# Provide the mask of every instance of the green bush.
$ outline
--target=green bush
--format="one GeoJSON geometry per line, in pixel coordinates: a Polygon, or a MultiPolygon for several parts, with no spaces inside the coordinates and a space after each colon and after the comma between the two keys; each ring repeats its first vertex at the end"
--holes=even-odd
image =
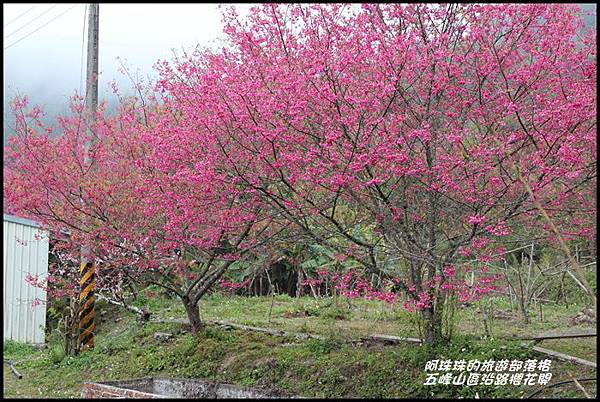
{"type": "Polygon", "coordinates": [[[34,353],[34,348],[30,345],[23,343],[18,342],[11,340],[5,340],[3,346],[3,354],[5,358],[17,358],[21,356],[25,356],[34,353]]]}

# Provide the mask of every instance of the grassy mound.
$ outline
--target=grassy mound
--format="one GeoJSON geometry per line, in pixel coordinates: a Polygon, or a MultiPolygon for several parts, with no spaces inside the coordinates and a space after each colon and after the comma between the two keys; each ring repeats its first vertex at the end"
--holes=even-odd
{"type": "MultiPolygon", "coordinates": [[[[333,326],[349,325],[352,320],[342,320],[327,307],[320,313],[310,313],[314,329],[320,329],[325,339],[299,340],[209,326],[196,336],[188,332],[180,323],[140,323],[129,313],[99,303],[98,310],[103,311],[94,349],[76,357],[64,356],[58,339],[52,339],[42,350],[11,342],[4,342],[4,358],[15,361],[24,378],[17,380],[6,366],[4,370],[4,397],[78,397],[83,382],[125,379],[152,376],[211,379],[238,385],[268,388],[295,395],[330,398],[345,397],[385,398],[432,397],[518,397],[526,396],[535,390],[536,386],[481,386],[425,385],[424,364],[431,359],[471,359],[488,360],[537,358],[532,352],[522,348],[518,342],[494,339],[479,340],[473,335],[455,337],[451,345],[436,348],[409,344],[393,346],[374,344],[353,345],[345,341],[347,333],[333,330],[333,326]],[[174,335],[169,341],[155,339],[154,332],[167,332],[174,335]]],[[[225,299],[217,295],[204,303],[205,316],[217,311],[221,319],[234,320],[244,298],[225,299]]],[[[552,361],[553,382],[583,376],[595,376],[595,371],[571,364],[552,361]]],[[[270,304],[269,298],[246,299],[246,324],[256,323],[270,304]]],[[[280,300],[273,316],[282,318],[290,311],[306,311],[312,301],[293,300],[284,306],[286,300],[280,300]]],[[[163,317],[174,315],[179,318],[178,306],[164,300],[152,307],[163,317]]],[[[274,318],[273,327],[281,327],[285,321],[274,318]]],[[[347,330],[360,333],[362,327],[347,330]]],[[[353,320],[361,316],[355,311],[353,320]]],[[[575,389],[572,396],[580,396],[575,389]]]]}

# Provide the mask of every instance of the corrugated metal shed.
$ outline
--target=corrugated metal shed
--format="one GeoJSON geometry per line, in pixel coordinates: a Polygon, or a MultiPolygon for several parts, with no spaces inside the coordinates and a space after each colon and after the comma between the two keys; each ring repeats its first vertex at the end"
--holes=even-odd
{"type": "Polygon", "coordinates": [[[48,262],[49,242],[47,233],[40,231],[38,224],[30,220],[3,214],[3,268],[4,298],[3,302],[4,340],[10,339],[16,341],[37,344],[44,343],[44,331],[46,312],[45,302],[32,308],[33,300],[46,300],[46,295],[43,290],[32,286],[24,281],[28,273],[45,279],[48,269],[48,262]]]}

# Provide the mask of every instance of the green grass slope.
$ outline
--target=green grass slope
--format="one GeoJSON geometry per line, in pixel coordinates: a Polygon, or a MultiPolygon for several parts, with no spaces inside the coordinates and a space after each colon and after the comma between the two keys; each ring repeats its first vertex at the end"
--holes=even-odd
{"type": "MultiPolygon", "coordinates": [[[[231,298],[214,295],[202,303],[203,319],[218,319],[253,325],[317,333],[326,337],[322,340],[299,340],[209,326],[196,337],[186,331],[183,325],[172,323],[139,323],[131,313],[98,304],[100,321],[94,349],[75,357],[65,357],[56,338],[40,350],[12,342],[4,342],[4,359],[14,360],[24,379],[16,379],[5,364],[3,397],[79,397],[83,382],[127,379],[151,376],[210,379],[239,385],[260,387],[308,397],[421,398],[462,397],[523,397],[533,392],[537,386],[426,386],[424,368],[428,359],[473,359],[486,360],[544,358],[520,346],[519,342],[496,339],[476,339],[475,334],[457,336],[451,345],[439,349],[410,344],[391,346],[376,344],[352,345],[344,340],[358,335],[375,332],[396,335],[415,335],[408,318],[394,308],[374,302],[358,302],[350,309],[307,298],[276,297],[271,323],[267,323],[271,298],[231,298]],[[156,340],[154,332],[170,332],[174,336],[168,341],[156,340]]],[[[596,370],[552,359],[552,383],[573,378],[596,376],[596,370]]],[[[147,301],[155,316],[165,318],[183,318],[179,305],[173,300],[160,298],[147,301]]],[[[595,360],[595,345],[592,357],[587,339],[569,343],[570,351],[590,360],[595,360]]],[[[561,396],[583,396],[575,387],[562,392],[561,396]]],[[[497,333],[506,334],[510,325],[499,325],[497,333]]]]}

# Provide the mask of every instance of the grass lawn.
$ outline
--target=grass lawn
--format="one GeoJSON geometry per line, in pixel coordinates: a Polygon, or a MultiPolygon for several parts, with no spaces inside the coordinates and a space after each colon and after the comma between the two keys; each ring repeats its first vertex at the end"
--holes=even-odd
{"type": "MultiPolygon", "coordinates": [[[[270,323],[269,312],[272,301],[270,297],[250,297],[214,295],[201,301],[201,312],[204,320],[226,320],[241,324],[285,330],[291,332],[306,332],[320,335],[353,338],[375,333],[402,336],[419,337],[418,327],[414,316],[407,312],[398,305],[392,305],[378,301],[350,300],[351,308],[345,298],[338,300],[337,305],[330,299],[316,299],[312,297],[293,298],[286,295],[274,297],[270,323]]],[[[494,319],[490,324],[492,337],[520,337],[554,331],[590,328],[582,325],[572,325],[569,320],[584,306],[572,304],[567,308],[559,305],[546,305],[543,309],[543,318],[531,313],[530,323],[525,325],[516,310],[511,318],[494,319]]],[[[595,338],[576,338],[558,341],[542,341],[541,346],[593,361],[596,360],[595,338]]],[[[481,336],[486,336],[479,304],[474,304],[469,307],[458,309],[455,316],[456,329],[454,333],[481,336]]],[[[152,311],[158,311],[156,316],[164,319],[185,317],[183,306],[165,298],[158,298],[147,301],[152,311]]],[[[506,312],[510,311],[510,305],[505,298],[498,298],[493,301],[494,309],[506,312]]]]}
{"type": "MultiPolygon", "coordinates": [[[[507,336],[524,335],[559,329],[572,329],[568,319],[583,307],[545,306],[543,320],[533,315],[531,324],[525,326],[518,317],[493,321],[491,327],[493,338],[476,339],[485,333],[478,304],[459,310],[456,315],[457,335],[451,344],[440,349],[409,344],[393,346],[375,344],[355,346],[342,340],[375,333],[418,337],[418,329],[413,318],[398,307],[375,301],[353,300],[351,308],[342,298],[336,304],[330,299],[275,297],[269,324],[270,297],[247,297],[212,295],[201,302],[202,319],[228,321],[243,324],[281,329],[291,332],[307,332],[326,336],[323,340],[303,340],[221,329],[211,325],[195,337],[177,323],[139,323],[131,313],[102,303],[97,305],[98,327],[95,349],[76,357],[64,357],[55,338],[40,350],[12,342],[4,342],[4,358],[15,361],[24,378],[18,381],[5,364],[3,397],[79,397],[83,382],[158,376],[181,378],[207,378],[239,385],[263,387],[309,397],[475,397],[523,397],[533,392],[537,386],[424,386],[424,366],[428,359],[511,359],[546,358],[520,346],[520,342],[500,339],[507,336]],[[153,339],[154,332],[171,332],[174,336],[169,342],[153,339]]],[[[540,346],[596,361],[595,337],[544,342],[540,346]]],[[[178,319],[186,317],[178,300],[161,297],[137,301],[150,308],[155,318],[178,319]]],[[[573,378],[596,376],[596,370],[552,359],[552,383],[573,378]]],[[[582,397],[581,392],[573,387],[561,390],[562,397],[582,397]]],[[[495,300],[496,309],[508,310],[509,306],[502,300],[495,300]]],[[[595,394],[595,384],[586,384],[587,391],[595,394]]]]}

